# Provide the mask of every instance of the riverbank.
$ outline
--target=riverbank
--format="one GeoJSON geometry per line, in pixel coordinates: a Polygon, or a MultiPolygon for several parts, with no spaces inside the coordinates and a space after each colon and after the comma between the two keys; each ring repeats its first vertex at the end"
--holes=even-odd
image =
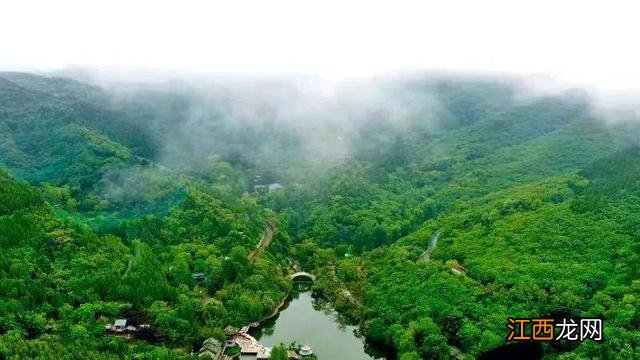
{"type": "Polygon", "coordinates": [[[396,354],[392,349],[367,342],[361,330],[363,326],[357,313],[362,305],[348,290],[344,285],[335,293],[323,287],[312,289],[311,283],[304,287],[299,287],[300,283],[294,282],[293,287],[274,308],[272,312],[253,323],[243,328],[250,335],[257,345],[267,348],[281,344],[311,345],[312,349],[319,350],[317,354],[319,359],[326,359],[339,358],[347,360],[364,360],[377,359],[396,360],[396,354]],[[334,349],[344,349],[345,353],[333,353],[334,349]]]}
{"type": "Polygon", "coordinates": [[[289,290],[285,296],[272,312],[271,314],[259,320],[258,323],[262,323],[263,322],[271,319],[278,315],[282,309],[286,306],[288,300],[291,295],[291,290],[289,290]]]}
{"type": "Polygon", "coordinates": [[[279,315],[260,323],[258,327],[250,329],[251,335],[265,346],[274,346],[281,343],[290,344],[294,342],[298,345],[309,345],[320,360],[338,359],[349,360],[367,360],[383,358],[371,351],[372,349],[359,334],[357,326],[345,323],[328,300],[313,297],[311,290],[299,291],[294,290],[282,310],[279,315]]]}

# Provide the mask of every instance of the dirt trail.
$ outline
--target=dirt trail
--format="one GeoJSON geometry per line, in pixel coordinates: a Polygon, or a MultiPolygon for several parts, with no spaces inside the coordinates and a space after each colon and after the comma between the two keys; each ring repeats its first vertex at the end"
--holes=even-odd
{"type": "Polygon", "coordinates": [[[248,260],[252,261],[259,257],[269,246],[273,239],[274,234],[276,233],[277,229],[275,225],[272,221],[267,221],[264,234],[262,238],[257,246],[248,256],[248,260]]]}

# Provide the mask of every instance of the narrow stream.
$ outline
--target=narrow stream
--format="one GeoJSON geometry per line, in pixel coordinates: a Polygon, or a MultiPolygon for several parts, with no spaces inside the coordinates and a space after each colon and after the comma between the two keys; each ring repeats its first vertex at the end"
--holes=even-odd
{"type": "Polygon", "coordinates": [[[435,248],[436,246],[441,233],[438,229],[431,237],[430,241],[427,248],[424,252],[422,256],[424,261],[425,261],[429,262],[431,253],[435,248]]]}
{"type": "Polygon", "coordinates": [[[310,291],[294,291],[289,302],[279,315],[263,323],[259,327],[251,329],[251,335],[267,346],[273,346],[283,343],[287,345],[295,341],[298,345],[309,345],[320,360],[331,360],[335,359],[352,360],[385,359],[382,354],[366,344],[362,337],[357,335],[357,326],[349,325],[340,320],[339,316],[327,301],[312,298],[310,291]]]}

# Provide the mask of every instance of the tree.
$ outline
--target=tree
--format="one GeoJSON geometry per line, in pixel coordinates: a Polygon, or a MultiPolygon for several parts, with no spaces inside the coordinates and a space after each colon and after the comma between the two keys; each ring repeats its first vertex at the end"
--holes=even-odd
{"type": "Polygon", "coordinates": [[[280,345],[273,347],[270,359],[273,360],[289,360],[287,347],[283,344],[280,344],[280,345]]]}

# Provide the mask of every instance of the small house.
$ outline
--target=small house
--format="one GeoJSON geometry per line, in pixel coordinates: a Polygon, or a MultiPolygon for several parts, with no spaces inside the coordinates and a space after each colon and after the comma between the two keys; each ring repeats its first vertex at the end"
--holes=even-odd
{"type": "Polygon", "coordinates": [[[152,330],[150,325],[146,324],[142,324],[138,326],[134,325],[137,321],[130,322],[126,319],[116,319],[112,325],[105,326],[106,330],[112,333],[119,334],[132,334],[136,333],[140,330],[147,331],[152,330]]]}
{"type": "Polygon", "coordinates": [[[230,325],[227,325],[224,329],[225,336],[230,337],[235,335],[238,333],[239,329],[230,325]]]}
{"type": "Polygon", "coordinates": [[[200,282],[204,282],[206,279],[206,274],[201,272],[197,272],[199,273],[193,273],[191,276],[194,281],[200,283],[200,282]]]}
{"type": "Polygon", "coordinates": [[[202,346],[198,354],[199,357],[207,359],[216,360],[222,359],[224,352],[224,345],[218,340],[214,338],[209,338],[204,341],[202,346]]]}
{"type": "Polygon", "coordinates": [[[284,188],[283,187],[282,185],[278,183],[271,183],[269,184],[262,184],[254,185],[254,191],[258,193],[262,193],[273,192],[284,188]]]}
{"type": "Polygon", "coordinates": [[[116,319],[114,323],[112,327],[111,326],[111,331],[116,332],[123,332],[126,330],[126,326],[127,320],[125,319],[116,319]]]}

